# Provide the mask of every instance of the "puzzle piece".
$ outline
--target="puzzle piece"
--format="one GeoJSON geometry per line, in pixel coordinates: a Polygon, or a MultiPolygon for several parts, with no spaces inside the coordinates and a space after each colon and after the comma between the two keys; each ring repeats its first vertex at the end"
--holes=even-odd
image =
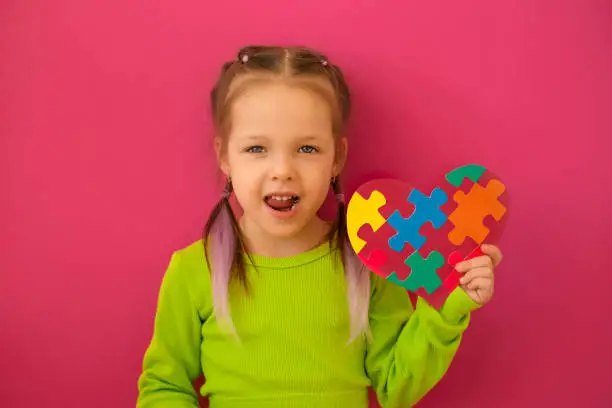
{"type": "Polygon", "coordinates": [[[385,197],[388,202],[377,211],[387,220],[397,209],[404,218],[407,218],[414,212],[415,208],[414,204],[408,201],[410,191],[410,187],[405,183],[401,181],[393,179],[386,179],[382,180],[378,180],[376,186],[376,190],[380,191],[385,197]]]}
{"type": "Polygon", "coordinates": [[[447,221],[447,215],[440,210],[440,206],[444,204],[448,201],[448,196],[441,188],[435,188],[429,197],[414,188],[407,200],[416,206],[415,210],[409,218],[403,218],[397,210],[389,217],[387,221],[398,233],[389,239],[389,247],[398,252],[402,251],[405,243],[409,243],[414,249],[418,250],[425,242],[426,238],[418,232],[425,222],[430,222],[436,229],[441,227],[447,221]]]}
{"type": "Polygon", "coordinates": [[[461,166],[453,170],[446,174],[446,179],[452,186],[458,187],[462,184],[465,178],[469,178],[473,183],[477,183],[478,181],[486,170],[486,168],[482,166],[470,164],[470,165],[461,166]]]}
{"type": "Polygon", "coordinates": [[[359,229],[358,234],[366,243],[358,255],[366,267],[375,273],[382,277],[387,278],[390,273],[395,272],[398,279],[404,279],[408,277],[411,271],[409,267],[405,264],[405,260],[414,250],[408,246],[402,253],[389,250],[388,245],[388,239],[397,233],[387,222],[376,231],[373,231],[370,225],[365,224],[359,229]]]}
{"type": "Polygon", "coordinates": [[[347,208],[347,220],[360,220],[361,224],[349,222],[347,226],[347,230],[349,238],[356,253],[359,253],[367,243],[358,236],[358,231],[362,225],[367,224],[371,226],[373,231],[378,230],[385,222],[385,218],[377,211],[386,204],[386,199],[384,195],[378,191],[374,190],[367,199],[357,192],[353,196],[347,208]]]}
{"type": "Polygon", "coordinates": [[[437,269],[444,265],[444,258],[438,251],[432,251],[425,260],[417,251],[405,260],[405,264],[411,267],[411,272],[407,279],[400,281],[393,272],[387,279],[401,286],[410,291],[416,292],[420,287],[424,288],[427,294],[431,294],[443,284],[436,272],[437,269]]]}
{"type": "Polygon", "coordinates": [[[453,199],[458,203],[458,207],[451,213],[448,219],[455,227],[448,235],[449,241],[456,245],[461,245],[464,241],[466,237],[471,237],[477,244],[481,245],[489,233],[489,229],[483,225],[483,219],[491,214],[495,220],[499,221],[506,212],[506,207],[499,202],[498,198],[505,190],[505,186],[498,180],[492,179],[485,188],[475,183],[467,195],[462,191],[457,191],[454,195],[453,199]]]}
{"type": "Polygon", "coordinates": [[[456,264],[460,262],[484,255],[482,251],[480,246],[477,246],[467,257],[463,258],[462,254],[458,251],[452,252],[448,258],[448,262],[453,268],[452,272],[443,280],[444,287],[450,291],[454,290],[458,285],[462,274],[455,269],[456,264]]]}
{"type": "MultiPolygon", "coordinates": [[[[455,245],[449,241],[448,234],[453,230],[454,226],[451,222],[445,222],[440,228],[435,228],[430,222],[426,223],[420,228],[419,233],[427,238],[425,242],[419,249],[419,252],[424,256],[434,250],[439,252],[446,257],[452,252],[456,250],[461,250],[465,253],[469,253],[473,249],[474,245],[470,240],[466,240],[465,247],[455,245]]],[[[446,214],[451,214],[457,207],[457,202],[450,200],[440,206],[440,210],[446,214]]],[[[453,189],[445,190],[449,197],[452,197],[455,192],[458,191],[454,186],[453,189]]],[[[447,272],[450,273],[450,266],[447,272]]]]}
{"type": "Polygon", "coordinates": [[[380,249],[376,248],[371,251],[366,251],[366,253],[362,250],[359,255],[363,262],[366,266],[373,270],[378,270],[386,263],[388,258],[385,252],[380,249]]]}

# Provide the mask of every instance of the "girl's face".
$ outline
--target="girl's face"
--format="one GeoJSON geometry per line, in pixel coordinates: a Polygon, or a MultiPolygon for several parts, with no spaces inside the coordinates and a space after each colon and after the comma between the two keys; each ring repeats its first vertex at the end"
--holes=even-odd
{"type": "MultiPolygon", "coordinates": [[[[243,223],[271,237],[293,237],[311,227],[315,218],[329,191],[331,178],[337,175],[340,170],[337,160],[335,140],[332,131],[332,118],[330,108],[324,97],[303,87],[292,86],[278,82],[254,84],[248,87],[233,102],[231,114],[231,126],[226,148],[220,158],[222,169],[231,179],[236,197],[244,211],[243,223]]],[[[343,138],[342,145],[346,150],[346,142],[343,138]]],[[[217,140],[218,151],[222,151],[217,140]]]]}

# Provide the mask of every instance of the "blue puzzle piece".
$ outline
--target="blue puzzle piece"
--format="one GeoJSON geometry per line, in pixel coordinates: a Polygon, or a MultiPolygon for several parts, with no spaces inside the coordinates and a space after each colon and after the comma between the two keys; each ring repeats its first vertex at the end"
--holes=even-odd
{"type": "Polygon", "coordinates": [[[415,205],[415,209],[412,215],[407,219],[401,216],[400,212],[396,210],[386,221],[398,232],[388,240],[390,248],[398,252],[402,252],[405,243],[409,243],[416,251],[424,245],[426,238],[419,233],[420,228],[427,222],[431,223],[435,229],[439,229],[447,220],[448,216],[439,208],[448,201],[448,196],[443,190],[437,187],[432,192],[430,198],[414,188],[407,200],[415,205]]]}

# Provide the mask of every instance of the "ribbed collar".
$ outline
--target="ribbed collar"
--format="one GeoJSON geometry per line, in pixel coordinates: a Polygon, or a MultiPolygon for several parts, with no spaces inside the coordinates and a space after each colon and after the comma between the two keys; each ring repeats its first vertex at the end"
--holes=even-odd
{"type": "Polygon", "coordinates": [[[323,257],[331,255],[337,251],[337,249],[331,249],[329,240],[310,250],[293,256],[285,257],[269,257],[260,255],[250,254],[251,259],[245,255],[244,258],[245,263],[254,265],[259,268],[270,268],[274,269],[293,268],[301,266],[305,264],[313,262],[323,257]]]}

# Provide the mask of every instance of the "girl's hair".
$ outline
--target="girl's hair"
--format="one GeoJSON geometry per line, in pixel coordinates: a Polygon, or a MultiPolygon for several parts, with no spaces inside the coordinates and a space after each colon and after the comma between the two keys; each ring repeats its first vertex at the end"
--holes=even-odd
{"type": "MultiPolygon", "coordinates": [[[[351,111],[351,97],[342,71],[322,54],[312,49],[298,47],[248,46],[240,50],[236,59],[225,63],[211,93],[212,115],[217,134],[221,139],[220,154],[224,154],[231,123],[231,103],[248,82],[243,82],[236,88],[234,79],[251,77],[258,80],[281,80],[297,82],[323,95],[327,94],[313,79],[323,79],[333,87],[333,99],[327,98],[333,113],[333,132],[336,139],[336,160],[345,158],[341,140],[351,111]]],[[[248,293],[248,282],[243,255],[249,256],[230,202],[230,196],[233,190],[231,181],[228,177],[221,199],[213,209],[206,223],[203,235],[205,255],[212,277],[213,305],[218,322],[227,324],[236,336],[229,310],[229,284],[235,278],[248,293]]],[[[336,248],[341,256],[333,258],[343,260],[351,322],[351,340],[362,334],[367,334],[370,290],[369,274],[357,257],[348,241],[346,222],[345,199],[337,176],[330,181],[338,206],[336,217],[329,234],[330,250],[336,248]]]]}

